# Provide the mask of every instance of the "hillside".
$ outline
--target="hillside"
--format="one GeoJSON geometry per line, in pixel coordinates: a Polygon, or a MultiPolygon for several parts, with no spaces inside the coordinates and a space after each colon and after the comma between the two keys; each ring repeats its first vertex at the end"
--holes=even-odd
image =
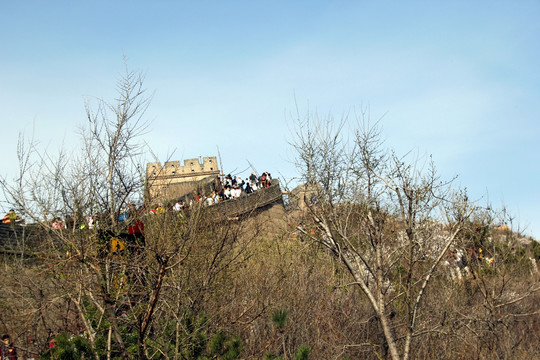
{"type": "MultiPolygon", "coordinates": [[[[196,357],[211,353],[211,339],[221,333],[224,340],[223,354],[235,341],[243,347],[237,358],[253,359],[272,358],[268,353],[289,358],[304,345],[310,346],[312,359],[345,358],[375,358],[388,356],[383,333],[365,296],[356,286],[345,268],[319,242],[320,231],[305,211],[290,209],[286,212],[281,204],[275,204],[217,225],[198,227],[197,240],[190,243],[182,242],[173,252],[184,260],[164,277],[160,295],[154,305],[154,314],[147,338],[148,358],[159,358],[164,350],[173,356],[175,352],[196,357]],[[279,309],[287,316],[281,327],[272,319],[279,309]]],[[[476,224],[472,224],[455,243],[465,246],[468,242],[483,241],[485,260],[496,254],[494,261],[467,259],[468,265],[460,280],[452,275],[457,267],[440,264],[419,310],[421,327],[415,337],[411,357],[430,359],[435,352],[442,359],[478,358],[487,359],[502,357],[517,359],[538,357],[537,339],[539,335],[538,292],[538,270],[532,267],[531,257],[538,259],[540,248],[535,241],[527,243],[515,234],[493,227],[486,230],[481,240],[476,224]]],[[[29,343],[30,339],[38,344],[46,343],[49,328],[55,333],[80,334],[83,339],[91,339],[85,328],[93,328],[93,344],[105,354],[109,326],[101,320],[107,312],[91,305],[91,298],[109,294],[91,285],[99,272],[84,277],[83,259],[57,250],[37,254],[44,261],[27,263],[12,255],[3,257],[4,285],[0,300],[2,304],[2,331],[10,333],[21,353],[36,345],[29,343]]],[[[144,260],[140,253],[108,256],[104,263],[116,268],[112,277],[125,276],[121,290],[116,284],[109,290],[116,300],[115,316],[119,332],[129,353],[133,334],[137,334],[137,320],[152,301],[160,264],[159,257],[169,253],[162,242],[164,229],[172,237],[185,223],[185,218],[170,217],[167,213],[148,220],[144,260]],[[160,231],[152,235],[157,225],[160,231]]],[[[399,335],[402,317],[407,312],[398,301],[387,308],[395,333],[399,335]]],[[[388,295],[398,296],[405,281],[401,274],[395,272],[387,285],[388,295]]],[[[113,357],[122,356],[116,345],[112,349],[113,357]]],[[[89,251],[85,259],[93,258],[89,251]]]]}

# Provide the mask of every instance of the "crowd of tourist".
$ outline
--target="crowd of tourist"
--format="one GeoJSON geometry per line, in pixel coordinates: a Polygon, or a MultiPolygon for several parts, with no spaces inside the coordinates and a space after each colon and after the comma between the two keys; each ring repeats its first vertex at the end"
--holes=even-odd
{"type": "MultiPolygon", "coordinates": [[[[179,211],[192,207],[194,204],[201,203],[208,206],[229,200],[236,199],[244,195],[248,195],[257,191],[271,186],[272,182],[271,173],[265,172],[260,176],[256,176],[253,171],[250,176],[245,179],[239,176],[233,176],[229,174],[225,176],[216,178],[216,182],[213,190],[206,194],[198,194],[193,198],[189,199],[178,199],[172,207],[172,210],[179,211]]],[[[166,210],[163,204],[158,204],[158,206],[150,210],[151,214],[163,213],[166,210]]]]}
{"type": "Polygon", "coordinates": [[[215,190],[207,197],[206,202],[209,205],[213,203],[218,203],[227,200],[238,198],[244,194],[249,194],[261,189],[271,186],[271,175],[265,171],[259,178],[252,172],[250,176],[244,180],[239,176],[235,177],[228,174],[223,179],[219,179],[220,185],[217,190],[215,190]]]}

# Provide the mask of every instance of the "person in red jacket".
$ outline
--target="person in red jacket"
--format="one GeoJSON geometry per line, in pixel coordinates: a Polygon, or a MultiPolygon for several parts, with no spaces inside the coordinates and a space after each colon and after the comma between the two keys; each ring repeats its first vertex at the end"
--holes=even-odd
{"type": "Polygon", "coordinates": [[[2,339],[3,341],[2,346],[0,350],[0,360],[17,360],[17,354],[15,346],[10,342],[10,336],[6,334],[7,335],[3,335],[2,339]]]}

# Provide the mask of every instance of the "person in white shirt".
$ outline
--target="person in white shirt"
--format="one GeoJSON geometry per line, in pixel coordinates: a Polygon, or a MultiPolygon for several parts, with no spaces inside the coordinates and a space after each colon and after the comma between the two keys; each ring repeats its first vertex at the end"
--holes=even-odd
{"type": "Polygon", "coordinates": [[[182,208],[183,207],[181,203],[179,202],[181,201],[177,201],[173,207],[173,210],[176,211],[180,211],[182,208]]]}
{"type": "Polygon", "coordinates": [[[226,201],[227,200],[231,198],[231,191],[230,187],[227,186],[225,189],[224,193],[226,201]]]}

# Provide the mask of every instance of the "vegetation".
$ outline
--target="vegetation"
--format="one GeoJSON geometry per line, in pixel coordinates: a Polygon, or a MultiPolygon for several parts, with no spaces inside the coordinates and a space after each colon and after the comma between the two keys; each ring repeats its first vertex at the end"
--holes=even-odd
{"type": "Polygon", "coordinates": [[[0,295],[0,330],[11,335],[20,353],[38,353],[43,358],[66,359],[335,359],[432,358],[447,359],[538,358],[537,341],[540,335],[539,276],[535,260],[539,260],[540,244],[498,225],[509,223],[507,215],[470,201],[465,191],[452,188],[452,181],[441,181],[431,159],[401,157],[383,147],[379,128],[361,118],[346,130],[347,123],[307,116],[297,122],[292,142],[303,186],[292,195],[287,213],[280,203],[233,220],[220,217],[202,205],[185,212],[163,211],[149,216],[147,208],[129,209],[129,204],[143,202],[144,176],[139,156],[143,150],[141,138],[147,126],[143,116],[149,102],[139,74],[127,71],[118,84],[118,100],[111,103],[98,101],[97,109],[87,105],[88,123],[81,132],[82,152],[64,152],[54,155],[41,151],[32,140],[19,146],[20,176],[13,181],[2,179],[2,186],[17,212],[39,229],[41,243],[32,255],[5,255],[2,260],[3,286],[0,295]],[[144,223],[144,235],[125,235],[137,219],[144,223]],[[62,218],[67,228],[51,226],[62,218]],[[90,227],[87,216],[94,216],[90,227]]]}

